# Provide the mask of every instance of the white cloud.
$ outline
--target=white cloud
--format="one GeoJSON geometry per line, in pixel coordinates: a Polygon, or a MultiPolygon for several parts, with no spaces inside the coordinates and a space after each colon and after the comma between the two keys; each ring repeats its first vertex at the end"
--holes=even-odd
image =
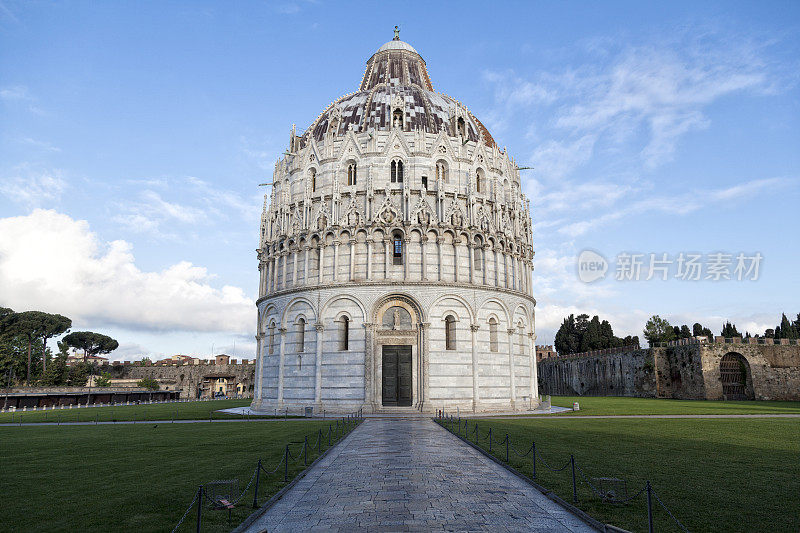
{"type": "Polygon", "coordinates": [[[5,306],[17,309],[38,309],[61,313],[83,323],[120,326],[124,328],[157,331],[218,331],[246,333],[254,329],[255,313],[254,302],[246,296],[241,288],[227,285],[218,288],[211,284],[213,277],[206,269],[187,262],[179,262],[160,271],[142,271],[136,266],[131,244],[120,240],[104,243],[91,231],[88,223],[51,210],[36,209],[30,215],[0,219],[0,296],[5,306]]]}
{"type": "Polygon", "coordinates": [[[30,208],[39,207],[58,202],[68,185],[62,176],[62,172],[57,169],[36,170],[27,165],[19,165],[10,176],[0,178],[0,192],[13,201],[30,208]]]}

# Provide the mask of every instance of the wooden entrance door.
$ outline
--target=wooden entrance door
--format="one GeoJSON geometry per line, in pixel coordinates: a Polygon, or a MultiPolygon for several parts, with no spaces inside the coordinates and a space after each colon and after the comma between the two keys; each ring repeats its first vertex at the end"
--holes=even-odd
{"type": "Polygon", "coordinates": [[[387,406],[411,406],[412,402],[412,350],[410,345],[384,345],[382,349],[382,405],[387,406]]]}

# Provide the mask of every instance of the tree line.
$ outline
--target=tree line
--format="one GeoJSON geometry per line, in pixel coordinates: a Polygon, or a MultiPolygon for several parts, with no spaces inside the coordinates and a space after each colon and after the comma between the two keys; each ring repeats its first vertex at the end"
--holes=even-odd
{"type": "MultiPolygon", "coordinates": [[[[563,320],[556,334],[554,342],[556,350],[559,354],[566,355],[600,349],[627,346],[639,346],[639,336],[616,337],[608,320],[602,320],[596,315],[590,319],[588,314],[570,315],[563,320]]],[[[651,347],[656,343],[699,337],[706,337],[711,341],[714,336],[712,330],[699,323],[694,323],[690,330],[688,325],[671,325],[667,319],[654,315],[647,320],[642,334],[651,347]]],[[[783,313],[779,324],[774,328],[765,329],[763,337],[777,339],[781,338],[796,339],[800,338],[800,312],[792,322],[783,313]]],[[[746,331],[744,337],[732,322],[728,321],[722,325],[720,335],[727,338],[738,337],[750,338],[751,334],[746,331]]]]}
{"type": "Polygon", "coordinates": [[[110,353],[120,345],[115,339],[99,333],[88,331],[78,331],[70,332],[72,320],[62,315],[36,311],[14,312],[11,308],[0,307],[0,382],[5,387],[10,387],[23,382],[27,385],[60,386],[85,386],[89,373],[94,373],[94,366],[84,361],[68,366],[69,349],[82,350],[84,357],[110,353]],[[58,352],[54,354],[51,348],[47,346],[48,340],[65,335],[57,344],[58,352]]]}

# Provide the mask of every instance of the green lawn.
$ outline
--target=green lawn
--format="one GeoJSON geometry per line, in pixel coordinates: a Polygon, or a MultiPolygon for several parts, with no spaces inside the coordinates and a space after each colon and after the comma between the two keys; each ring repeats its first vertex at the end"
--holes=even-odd
{"type": "MultiPolygon", "coordinates": [[[[555,420],[528,419],[476,420],[482,438],[491,426],[494,439],[493,454],[504,459],[506,450],[502,442],[508,432],[511,443],[523,454],[535,439],[538,457],[543,458],[555,469],[569,462],[570,453],[574,454],[576,463],[590,477],[616,477],[627,481],[629,494],[634,495],[649,478],[656,493],[674,514],[691,531],[750,532],[754,531],[797,532],[800,526],[800,419],[602,419],[594,420],[562,418],[555,420]]],[[[605,503],[593,495],[577,471],[579,507],[599,520],[637,532],[647,530],[646,499],[642,496],[625,505],[605,503]]],[[[571,471],[552,472],[538,462],[536,480],[568,501],[572,501],[571,471]]],[[[656,531],[679,531],[654,499],[656,531]]],[[[511,465],[530,477],[532,471],[531,454],[521,460],[512,453],[511,465]]],[[[474,419],[469,422],[471,432],[475,423],[474,419]]]]}
{"type": "Polygon", "coordinates": [[[580,412],[562,414],[561,416],[576,415],[644,415],[667,414],[777,414],[800,413],[800,401],[728,401],[682,400],[643,398],[617,397],[594,397],[586,396],[574,397],[552,396],[552,405],[571,408],[574,401],[580,402],[580,412]]]}
{"type": "MultiPolygon", "coordinates": [[[[39,411],[18,411],[14,413],[0,413],[0,423],[19,422],[27,423],[44,422],[107,421],[160,420],[208,420],[210,415],[215,419],[240,419],[244,416],[214,412],[221,409],[248,406],[252,403],[252,399],[222,399],[216,400],[157,404],[125,405],[110,407],[93,407],[39,411]]],[[[273,418],[269,414],[259,418],[273,418]]]]}
{"type": "MultiPolygon", "coordinates": [[[[280,463],[287,442],[302,442],[307,434],[311,445],[315,443],[320,429],[327,433],[330,421],[290,420],[273,422],[220,424],[208,423],[180,424],[152,423],[138,425],[7,427],[0,429],[0,498],[4,502],[0,520],[0,531],[99,531],[132,532],[171,531],[195,496],[199,485],[214,480],[238,478],[243,491],[261,458],[266,469],[273,470],[280,463]]],[[[260,475],[259,503],[284,486],[282,465],[274,476],[260,475]]],[[[228,531],[226,511],[206,510],[203,519],[203,531],[228,531]]],[[[231,524],[235,526],[252,512],[253,487],[233,512],[231,524]]],[[[197,513],[194,508],[179,531],[194,531],[197,513]]],[[[303,463],[290,461],[290,478],[303,469],[303,463]]],[[[303,444],[292,444],[291,452],[298,456],[303,444]]],[[[313,449],[308,456],[309,463],[318,455],[313,449]]]]}

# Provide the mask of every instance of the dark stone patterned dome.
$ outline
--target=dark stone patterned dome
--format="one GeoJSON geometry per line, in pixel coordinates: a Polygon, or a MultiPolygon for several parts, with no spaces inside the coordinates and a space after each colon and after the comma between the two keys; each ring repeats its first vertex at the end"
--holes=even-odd
{"type": "Polygon", "coordinates": [[[311,134],[316,141],[321,141],[328,135],[343,135],[351,128],[357,133],[372,130],[386,130],[391,128],[393,109],[403,106],[402,130],[413,131],[417,129],[436,134],[443,130],[452,137],[462,132],[467,141],[477,142],[481,137],[487,146],[495,147],[495,141],[485,126],[458,101],[450,97],[434,91],[424,60],[416,50],[406,42],[396,39],[383,45],[367,62],[366,70],[358,91],[339,98],[319,116],[302,137],[301,146],[305,144],[311,134]]]}

